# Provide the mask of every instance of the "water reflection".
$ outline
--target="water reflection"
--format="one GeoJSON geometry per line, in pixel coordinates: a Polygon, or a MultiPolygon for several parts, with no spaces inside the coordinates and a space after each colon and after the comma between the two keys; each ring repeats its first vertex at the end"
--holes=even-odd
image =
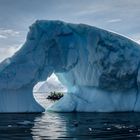
{"type": "Polygon", "coordinates": [[[105,140],[112,139],[110,140],[120,139],[118,140],[125,139],[130,140],[139,138],[140,136],[140,114],[138,113],[49,113],[49,112],[45,114],[40,118],[36,118],[35,120],[35,124],[32,128],[32,134],[34,138],[39,139],[72,139],[77,140],[86,139],[84,140],[91,139],[98,139],[105,140]]]}
{"type": "Polygon", "coordinates": [[[57,113],[45,112],[47,113],[39,114],[0,114],[0,140],[11,140],[11,139],[15,140],[19,140],[24,139],[22,140],[30,139],[28,140],[36,139],[34,140],[47,139],[63,139],[86,140],[91,139],[98,140],[96,139],[107,140],[114,140],[119,139],[117,140],[126,139],[126,140],[139,139],[140,137],[140,113],[57,113]]]}

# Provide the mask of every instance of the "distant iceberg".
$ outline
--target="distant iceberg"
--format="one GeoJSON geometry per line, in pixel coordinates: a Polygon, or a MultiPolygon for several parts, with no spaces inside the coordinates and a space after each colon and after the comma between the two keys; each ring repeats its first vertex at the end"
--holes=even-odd
{"type": "Polygon", "coordinates": [[[36,86],[38,85],[35,86],[33,92],[38,93],[42,93],[46,95],[51,92],[55,92],[53,91],[58,92],[63,92],[63,93],[67,92],[67,91],[66,87],[62,84],[54,74],[53,74],[47,79],[48,80],[42,83],[38,83],[40,84],[37,88],[36,86]]]}
{"type": "Polygon", "coordinates": [[[57,21],[38,20],[31,26],[25,43],[20,50],[16,52],[13,56],[4,60],[0,65],[0,112],[43,112],[45,109],[38,104],[34,98],[32,91],[34,86],[41,81],[45,81],[53,72],[57,75],[59,79],[68,89],[68,93],[63,98],[47,109],[60,112],[70,112],[74,111],[83,112],[104,112],[127,111],[140,111],[140,69],[139,71],[140,63],[140,45],[129,39],[120,35],[94,27],[82,24],[74,24],[57,21]]]}

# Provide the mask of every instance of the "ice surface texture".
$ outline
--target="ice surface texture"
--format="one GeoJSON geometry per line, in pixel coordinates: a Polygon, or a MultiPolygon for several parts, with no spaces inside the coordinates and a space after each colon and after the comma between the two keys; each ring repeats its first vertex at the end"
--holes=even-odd
{"type": "Polygon", "coordinates": [[[38,20],[30,28],[26,41],[22,48],[11,57],[3,61],[0,65],[0,112],[43,112],[44,110],[34,99],[32,91],[34,86],[40,81],[46,80],[52,73],[56,74],[61,82],[68,88],[68,92],[65,96],[48,109],[50,110],[64,112],[78,111],[87,112],[101,112],[124,111],[140,111],[140,72],[139,68],[140,58],[140,45],[129,39],[120,35],[94,27],[82,24],[72,24],[59,21],[54,21],[38,20]]]}

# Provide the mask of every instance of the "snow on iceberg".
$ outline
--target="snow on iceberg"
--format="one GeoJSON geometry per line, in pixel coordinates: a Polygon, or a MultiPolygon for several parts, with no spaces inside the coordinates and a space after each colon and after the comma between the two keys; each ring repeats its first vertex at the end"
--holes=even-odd
{"type": "Polygon", "coordinates": [[[0,112],[43,112],[44,108],[39,105],[35,100],[32,92],[33,88],[38,82],[46,80],[52,73],[56,74],[61,82],[68,88],[68,93],[55,104],[48,108],[50,110],[64,112],[78,111],[87,112],[101,112],[124,111],[140,111],[140,72],[139,68],[140,60],[140,45],[129,39],[120,35],[94,27],[82,24],[72,24],[59,21],[54,21],[38,20],[30,28],[26,41],[22,48],[13,55],[12,57],[5,60],[0,64],[0,112]]]}

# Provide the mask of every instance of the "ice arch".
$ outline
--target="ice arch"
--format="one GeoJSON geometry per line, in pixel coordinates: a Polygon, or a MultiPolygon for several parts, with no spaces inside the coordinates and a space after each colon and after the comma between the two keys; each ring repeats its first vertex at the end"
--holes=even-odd
{"type": "Polygon", "coordinates": [[[65,96],[58,102],[49,109],[56,111],[96,111],[100,112],[123,111],[140,111],[140,97],[139,88],[140,74],[139,70],[140,54],[140,45],[129,39],[119,35],[91,26],[80,24],[71,24],[58,21],[46,21],[43,20],[37,21],[30,27],[30,32],[28,33],[26,41],[22,48],[11,57],[4,60],[0,65],[0,112],[43,112],[44,110],[35,100],[32,93],[33,87],[40,81],[44,81],[53,73],[55,73],[63,84],[68,88],[68,94],[65,96]]]}

